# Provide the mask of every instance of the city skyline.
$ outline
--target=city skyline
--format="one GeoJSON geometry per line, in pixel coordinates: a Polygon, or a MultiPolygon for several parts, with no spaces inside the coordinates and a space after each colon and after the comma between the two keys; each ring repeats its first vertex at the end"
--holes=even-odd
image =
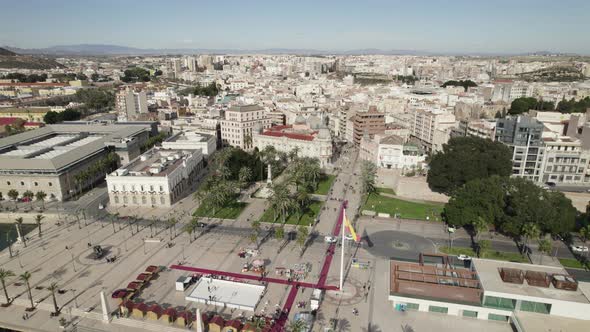
{"type": "Polygon", "coordinates": [[[305,1],[296,4],[261,1],[245,4],[234,1],[223,7],[208,3],[175,1],[164,4],[154,1],[127,1],[120,3],[110,1],[88,4],[66,0],[57,5],[40,1],[28,1],[12,4],[0,14],[0,30],[7,32],[0,37],[0,44],[20,48],[43,48],[58,45],[97,44],[144,48],[171,49],[217,49],[250,50],[281,48],[290,49],[309,49],[338,52],[361,49],[406,50],[424,52],[457,54],[466,53],[513,54],[543,51],[563,53],[590,54],[590,45],[580,38],[581,32],[590,30],[590,23],[582,17],[590,8],[590,4],[577,0],[562,2],[534,1],[475,3],[460,0],[447,5],[428,0],[415,3],[372,1],[366,5],[347,1],[314,3],[305,1]],[[32,24],[22,25],[22,15],[25,11],[32,24]]]}

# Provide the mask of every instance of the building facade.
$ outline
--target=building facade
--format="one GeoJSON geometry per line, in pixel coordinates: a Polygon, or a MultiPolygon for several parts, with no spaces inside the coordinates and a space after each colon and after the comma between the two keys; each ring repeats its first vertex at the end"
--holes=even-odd
{"type": "Polygon", "coordinates": [[[443,144],[446,144],[450,138],[451,129],[455,127],[456,123],[455,115],[447,111],[428,109],[415,109],[412,111],[411,124],[411,135],[419,140],[429,152],[441,151],[443,144]]]}
{"type": "Polygon", "coordinates": [[[188,150],[182,150],[154,148],[108,175],[106,177],[108,194],[111,206],[120,206],[169,207],[181,198],[185,193],[200,176],[203,168],[203,155],[200,149],[188,150]]]}
{"type": "Polygon", "coordinates": [[[140,119],[141,115],[144,114],[144,115],[148,113],[147,100],[146,91],[139,91],[137,92],[132,89],[128,87],[124,89],[117,92],[115,101],[116,101],[115,105],[118,117],[118,121],[131,121],[140,119]]]}
{"type": "Polygon", "coordinates": [[[224,145],[238,147],[244,150],[250,150],[254,147],[252,138],[254,133],[260,130],[266,129],[271,126],[271,119],[265,115],[265,111],[262,107],[255,105],[243,105],[232,107],[225,111],[225,118],[220,121],[221,131],[221,138],[224,145]]]}
{"type": "Polygon", "coordinates": [[[385,117],[384,113],[378,112],[375,106],[371,106],[368,112],[357,112],[353,120],[353,141],[356,145],[360,145],[361,139],[365,134],[372,135],[383,133],[385,129],[385,117]]]}

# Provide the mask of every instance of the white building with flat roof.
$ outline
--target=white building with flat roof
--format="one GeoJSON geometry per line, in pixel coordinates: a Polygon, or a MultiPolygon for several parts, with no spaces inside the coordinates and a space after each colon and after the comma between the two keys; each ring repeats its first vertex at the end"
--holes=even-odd
{"type": "Polygon", "coordinates": [[[184,194],[199,177],[203,166],[203,155],[200,149],[188,150],[181,150],[158,148],[153,148],[110,174],[106,175],[107,187],[110,203],[114,206],[170,207],[174,203],[184,194]]]}
{"type": "Polygon", "coordinates": [[[215,136],[194,132],[196,131],[182,131],[173,135],[161,144],[163,149],[189,150],[200,149],[205,157],[209,156],[216,151],[217,138],[215,136]]]}

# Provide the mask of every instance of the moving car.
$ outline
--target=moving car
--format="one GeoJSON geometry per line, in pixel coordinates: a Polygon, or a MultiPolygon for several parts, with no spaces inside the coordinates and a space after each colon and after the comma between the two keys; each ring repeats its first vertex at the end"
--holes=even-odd
{"type": "Polygon", "coordinates": [[[461,254],[457,256],[458,259],[462,261],[472,260],[471,259],[471,257],[467,255],[461,254]]]}
{"type": "Polygon", "coordinates": [[[349,234],[345,234],[344,236],[345,240],[349,240],[350,241],[354,240],[353,236],[349,234]]]}
{"type": "Polygon", "coordinates": [[[571,247],[572,251],[577,252],[588,252],[589,250],[589,248],[585,246],[580,246],[572,245],[571,247]]]}
{"type": "Polygon", "coordinates": [[[336,237],[332,236],[325,236],[324,241],[327,243],[336,243],[338,241],[336,237]]]}

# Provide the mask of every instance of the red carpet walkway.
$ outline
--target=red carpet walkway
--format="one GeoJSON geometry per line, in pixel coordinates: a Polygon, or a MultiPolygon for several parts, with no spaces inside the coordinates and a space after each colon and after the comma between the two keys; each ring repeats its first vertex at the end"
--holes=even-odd
{"type": "MultiPolygon", "coordinates": [[[[291,287],[283,307],[283,315],[277,320],[272,328],[272,332],[282,332],[287,322],[289,314],[296,297],[299,287],[311,288],[315,288],[327,290],[338,290],[338,286],[327,286],[325,285],[334,253],[337,245],[333,242],[328,248],[326,257],[320,273],[320,278],[316,284],[304,282],[290,281],[284,279],[264,277],[253,275],[200,268],[180,265],[173,265],[169,267],[173,269],[186,271],[229,277],[238,279],[251,280],[262,282],[274,283],[286,285],[291,285],[291,287]]],[[[344,208],[346,208],[348,201],[344,201],[340,208],[339,216],[332,233],[333,236],[338,237],[340,233],[343,221],[344,208]]]]}

